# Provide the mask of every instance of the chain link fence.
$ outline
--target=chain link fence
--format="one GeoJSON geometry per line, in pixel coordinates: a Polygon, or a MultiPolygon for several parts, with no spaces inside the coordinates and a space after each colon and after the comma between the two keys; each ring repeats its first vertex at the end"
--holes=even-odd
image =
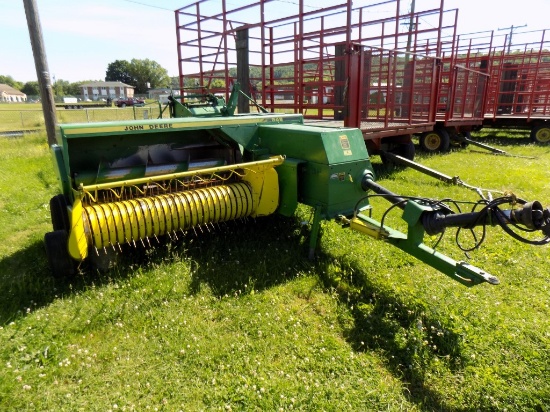
{"type": "MultiPolygon", "coordinates": [[[[88,123],[110,121],[116,121],[146,119],[169,118],[169,113],[168,109],[161,111],[164,107],[156,103],[140,107],[112,108],[94,108],[72,109],[57,108],[57,121],[62,124],[71,123],[88,123]]],[[[43,113],[41,109],[6,109],[0,108],[0,133],[15,131],[24,131],[45,129],[45,125],[43,113]]]]}

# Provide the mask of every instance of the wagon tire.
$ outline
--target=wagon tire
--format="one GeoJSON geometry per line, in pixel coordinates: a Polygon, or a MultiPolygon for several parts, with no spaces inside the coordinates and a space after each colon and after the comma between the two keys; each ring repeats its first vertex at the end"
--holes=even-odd
{"type": "MultiPolygon", "coordinates": [[[[410,142],[394,144],[388,151],[388,152],[402,157],[408,160],[413,161],[415,156],[415,147],[413,141],[408,141],[410,142]]],[[[398,166],[400,165],[394,163],[387,155],[386,157],[384,152],[381,152],[380,155],[382,161],[385,167],[389,168],[398,166]]]]}
{"type": "Polygon", "coordinates": [[[414,160],[415,154],[415,148],[414,143],[413,141],[409,141],[409,142],[396,145],[391,151],[393,153],[400,156],[412,161],[414,160]]]}
{"type": "Polygon", "coordinates": [[[450,138],[448,132],[444,129],[435,129],[435,130],[426,132],[422,134],[419,140],[420,147],[423,151],[431,153],[442,152],[444,153],[449,151],[450,147],[450,138]]]}
{"type": "Polygon", "coordinates": [[[541,124],[541,125],[536,126],[532,129],[530,137],[533,142],[539,144],[546,144],[550,143],[550,125],[545,124],[541,124]]]}

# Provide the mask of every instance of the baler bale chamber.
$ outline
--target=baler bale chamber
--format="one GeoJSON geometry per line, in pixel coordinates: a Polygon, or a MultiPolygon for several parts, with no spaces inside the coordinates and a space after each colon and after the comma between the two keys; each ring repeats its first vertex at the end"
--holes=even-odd
{"type": "Polygon", "coordinates": [[[465,262],[458,262],[423,244],[424,233],[440,233],[447,227],[470,227],[492,224],[519,226],[543,232],[544,238],[536,243],[548,243],[550,232],[550,210],[542,208],[539,202],[517,202],[515,198],[495,199],[478,212],[454,213],[443,203],[426,199],[402,198],[374,182],[374,173],[361,131],[354,128],[339,128],[305,125],[301,114],[254,113],[233,115],[232,105],[237,100],[232,97],[227,108],[221,100],[211,100],[210,107],[199,103],[200,114],[196,115],[193,107],[172,99],[171,113],[185,113],[184,117],[177,118],[60,126],[58,144],[52,146],[52,153],[62,192],[50,201],[53,231],[45,235],[45,246],[53,272],[60,277],[73,275],[82,261],[124,251],[123,245],[149,245],[159,242],[161,237],[177,239],[181,232],[194,231],[198,233],[221,222],[274,214],[292,216],[300,202],[314,209],[309,242],[309,256],[314,257],[321,221],[335,219],[345,226],[394,245],[463,284],[470,286],[483,282],[499,283],[495,277],[465,262]],[[403,218],[409,227],[406,234],[387,227],[366,214],[370,207],[367,192],[374,192],[404,210],[403,218]],[[498,206],[507,202],[516,202],[520,209],[503,211],[498,206]]]}

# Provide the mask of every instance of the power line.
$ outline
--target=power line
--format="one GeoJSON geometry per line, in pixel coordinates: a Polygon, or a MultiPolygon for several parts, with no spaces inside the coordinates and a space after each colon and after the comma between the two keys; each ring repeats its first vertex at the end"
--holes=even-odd
{"type": "Polygon", "coordinates": [[[508,41],[507,53],[509,54],[511,49],[513,33],[515,29],[526,27],[527,27],[527,24],[521,26],[517,26],[511,25],[510,27],[506,28],[498,28],[499,31],[506,30],[510,30],[508,41]]]}
{"type": "Polygon", "coordinates": [[[175,10],[158,6],[140,2],[139,1],[131,0],[122,0],[120,1],[125,1],[131,3],[137,4],[148,7],[164,10],[173,12],[175,10]]]}
{"type": "MultiPolygon", "coordinates": [[[[167,8],[154,5],[137,1],[135,0],[121,0],[119,1],[124,1],[130,3],[138,4],[143,6],[165,10],[173,12],[175,10],[167,8]]],[[[298,5],[298,1],[286,0],[274,0],[283,3],[298,5]]],[[[315,9],[321,9],[319,8],[321,7],[304,4],[304,7],[315,9]]],[[[230,2],[226,2],[227,4],[231,4],[237,6],[241,6],[241,4],[234,3],[230,2]]]]}

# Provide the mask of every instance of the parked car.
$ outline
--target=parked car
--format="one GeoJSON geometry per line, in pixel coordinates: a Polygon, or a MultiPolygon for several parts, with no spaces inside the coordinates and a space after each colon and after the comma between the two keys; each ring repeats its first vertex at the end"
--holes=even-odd
{"type": "Polygon", "coordinates": [[[144,106],[145,104],[144,100],[136,98],[120,98],[116,101],[116,105],[117,107],[136,106],[144,106]]]}

